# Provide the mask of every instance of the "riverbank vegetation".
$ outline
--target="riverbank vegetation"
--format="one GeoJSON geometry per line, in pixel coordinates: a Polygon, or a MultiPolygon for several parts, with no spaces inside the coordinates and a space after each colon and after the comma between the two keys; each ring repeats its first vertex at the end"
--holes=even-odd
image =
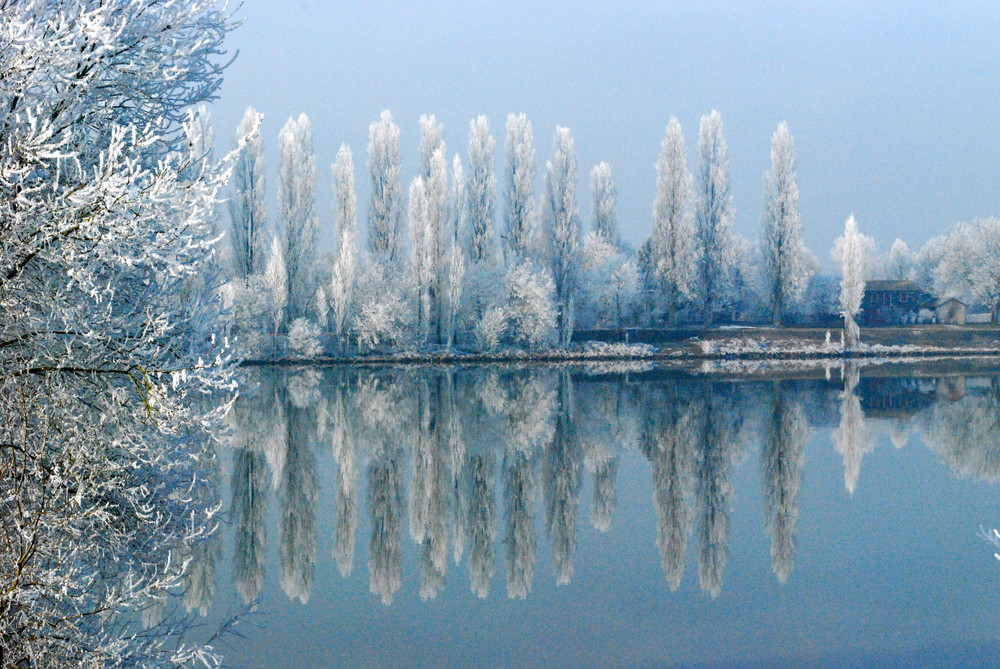
{"type": "MultiPolygon", "coordinates": [[[[655,186],[648,237],[635,249],[622,242],[616,211],[617,194],[612,166],[602,162],[590,169],[590,202],[579,192],[575,143],[569,128],[557,127],[548,161],[538,161],[534,128],[525,114],[510,114],[506,120],[502,165],[496,166],[497,144],[485,115],[470,121],[465,154],[449,152],[443,127],[432,114],[419,118],[420,170],[404,188],[400,127],[388,110],[370,126],[367,159],[368,198],[365,227],[360,220],[353,149],[343,144],[332,167],[334,216],[316,212],[317,167],[312,151],[311,122],[304,114],[287,122],[279,135],[278,213],[268,213],[260,113],[248,108],[236,136],[242,138],[231,201],[224,296],[231,309],[230,327],[247,358],[395,356],[562,351],[575,348],[581,329],[626,332],[630,329],[747,325],[844,327],[845,350],[857,349],[866,281],[877,278],[913,281],[930,295],[961,298],[997,319],[1000,285],[991,272],[1000,251],[1000,220],[963,224],[914,253],[899,239],[884,257],[852,216],[830,253],[840,276],[820,275],[818,257],[804,245],[794,143],[788,125],[780,124],[771,141],[771,168],[765,176],[766,201],[759,241],[755,244],[733,231],[734,207],[729,185],[729,159],[721,116],[716,110],[701,118],[694,175],[689,167],[684,134],[676,118],[669,121],[651,180],[655,186]],[[588,209],[590,222],[585,230],[580,211],[588,209]],[[322,238],[333,239],[332,250],[321,247],[322,238]]],[[[931,303],[904,315],[907,323],[930,323],[936,319],[931,303]]]]}

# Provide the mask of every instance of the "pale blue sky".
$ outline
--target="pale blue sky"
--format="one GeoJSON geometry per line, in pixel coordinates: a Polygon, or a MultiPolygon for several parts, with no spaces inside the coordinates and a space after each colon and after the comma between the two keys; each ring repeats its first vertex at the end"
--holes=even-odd
{"type": "Polygon", "coordinates": [[[273,191],[278,131],[289,115],[305,112],[312,118],[319,166],[320,213],[325,226],[332,226],[329,167],[341,142],[348,142],[355,154],[362,218],[368,201],[365,156],[368,124],[389,108],[403,129],[405,182],[415,173],[419,114],[434,113],[444,124],[449,151],[465,153],[469,118],[486,113],[498,145],[497,166],[501,166],[505,114],[526,111],[534,125],[541,176],[556,124],[572,128],[578,152],[582,221],[590,227],[589,169],[601,159],[612,163],[618,184],[620,221],[626,240],[637,244],[649,234],[658,147],[671,114],[683,125],[694,171],[699,116],[717,108],[722,114],[729,145],[737,231],[755,240],[759,231],[771,133],[782,119],[788,122],[798,150],[802,214],[808,244],[828,266],[830,246],[851,211],[884,252],[898,235],[915,248],[956,221],[1000,214],[1000,6],[992,2],[933,3],[867,2],[476,2],[468,0],[346,2],[245,0],[239,11],[247,23],[230,36],[229,47],[240,52],[213,107],[219,147],[226,147],[245,106],[252,104],[265,114],[264,134],[273,191]]]}

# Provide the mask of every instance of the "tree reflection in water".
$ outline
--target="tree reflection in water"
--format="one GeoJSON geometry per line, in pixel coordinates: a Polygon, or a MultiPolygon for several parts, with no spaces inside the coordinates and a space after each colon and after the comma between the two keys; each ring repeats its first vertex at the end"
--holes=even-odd
{"type": "MultiPolygon", "coordinates": [[[[859,484],[863,456],[874,448],[873,422],[882,420],[893,444],[900,445],[915,431],[956,473],[1000,481],[1000,390],[991,379],[954,380],[866,375],[855,365],[847,365],[840,376],[758,380],[653,371],[615,374],[565,368],[363,369],[343,368],[285,374],[261,371],[259,392],[240,400],[233,423],[231,479],[235,553],[232,562],[237,591],[245,602],[258,597],[264,577],[268,480],[278,483],[281,584],[289,598],[308,601],[317,551],[316,518],[319,489],[317,455],[331,452],[335,466],[333,557],[342,576],[352,576],[362,503],[367,507],[370,589],[389,605],[402,585],[405,535],[418,547],[420,597],[433,598],[446,586],[449,556],[457,564],[466,559],[470,590],[478,597],[488,597],[502,555],[508,597],[521,600],[531,593],[540,551],[536,523],[542,521],[551,552],[555,584],[571,583],[579,538],[579,506],[586,483],[590,485],[590,525],[612,535],[620,464],[638,450],[650,466],[656,527],[651,530],[669,588],[681,587],[693,531],[700,587],[713,598],[721,593],[729,552],[734,496],[732,470],[747,454],[758,453],[764,529],[770,541],[771,567],[779,583],[789,581],[793,572],[805,456],[811,429],[830,429],[830,439],[843,460],[845,489],[853,494],[859,484]]],[[[204,610],[212,596],[218,548],[208,543],[192,556],[200,564],[189,577],[188,607],[204,610]]]]}

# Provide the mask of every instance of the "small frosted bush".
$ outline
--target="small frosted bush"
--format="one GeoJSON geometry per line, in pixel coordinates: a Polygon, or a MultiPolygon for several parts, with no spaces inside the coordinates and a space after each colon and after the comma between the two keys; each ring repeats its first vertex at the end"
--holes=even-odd
{"type": "Polygon", "coordinates": [[[318,326],[314,324],[305,318],[298,318],[293,321],[289,329],[288,340],[290,349],[299,356],[306,357],[313,357],[317,356],[322,352],[322,348],[319,342],[320,331],[318,326]]]}
{"type": "Polygon", "coordinates": [[[507,327],[507,318],[505,310],[500,307],[491,307],[485,311],[477,323],[474,330],[477,344],[481,351],[494,351],[499,348],[501,339],[507,327]]]}

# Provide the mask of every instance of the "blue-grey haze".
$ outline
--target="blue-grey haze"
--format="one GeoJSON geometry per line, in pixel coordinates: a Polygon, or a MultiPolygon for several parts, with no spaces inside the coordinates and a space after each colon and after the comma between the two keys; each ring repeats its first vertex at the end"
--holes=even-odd
{"type": "MultiPolygon", "coordinates": [[[[828,267],[831,246],[851,211],[885,253],[896,236],[915,248],[956,221],[1000,214],[1000,96],[995,95],[1000,73],[1000,11],[993,2],[758,2],[466,2],[461,0],[347,3],[246,1],[237,10],[247,23],[228,38],[230,49],[239,50],[214,109],[218,138],[228,140],[247,104],[266,113],[264,129],[273,191],[278,131],[288,117],[303,111],[313,119],[320,174],[320,212],[330,228],[329,168],[342,141],[353,147],[359,173],[360,203],[365,203],[364,153],[368,124],[389,108],[402,126],[406,180],[417,172],[418,115],[433,112],[445,124],[449,150],[465,152],[469,119],[487,113],[501,152],[505,114],[524,111],[533,120],[540,164],[547,160],[556,124],[572,128],[579,154],[581,195],[591,166],[604,159],[612,164],[618,181],[620,218],[626,240],[636,244],[649,234],[658,148],[671,114],[681,120],[693,162],[700,115],[720,109],[730,149],[738,231],[755,240],[759,231],[770,138],[780,120],[788,121],[797,147],[806,242],[828,267]]],[[[586,194],[580,206],[585,223],[591,216],[586,194]]]]}

